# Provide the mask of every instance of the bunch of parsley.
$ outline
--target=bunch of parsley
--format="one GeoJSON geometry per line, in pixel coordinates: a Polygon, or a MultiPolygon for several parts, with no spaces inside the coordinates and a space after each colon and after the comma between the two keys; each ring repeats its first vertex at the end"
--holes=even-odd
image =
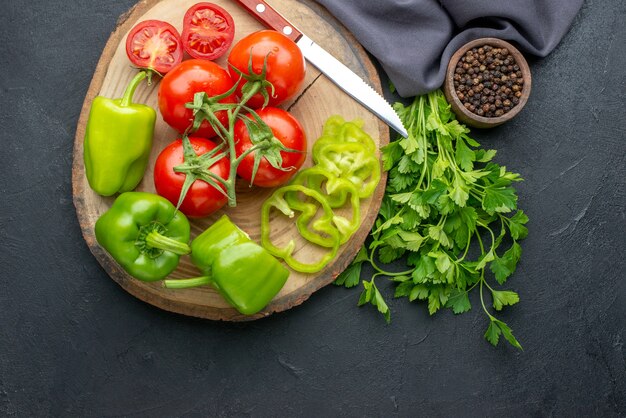
{"type": "Polygon", "coordinates": [[[390,311],[375,283],[376,277],[385,276],[397,283],[394,297],[408,297],[409,301],[426,300],[431,315],[445,307],[459,315],[472,308],[468,293],[476,288],[479,292],[481,305],[490,322],[484,337],[495,346],[502,335],[512,346],[522,349],[510,328],[491,313],[485,302],[485,294],[491,294],[492,308],[499,312],[505,305],[515,305],[519,300],[518,294],[509,290],[497,290],[493,280],[502,286],[515,270],[522,253],[518,241],[526,237],[528,217],[517,206],[517,195],[512,183],[521,180],[520,176],[491,161],[497,151],[478,149],[479,144],[467,135],[469,130],[455,119],[442,92],[437,91],[418,97],[408,107],[396,102],[394,106],[410,135],[390,143],[382,151],[384,169],[388,171],[388,183],[379,214],[371,233],[368,247],[363,246],[350,266],[337,279],[335,284],[351,288],[359,284],[362,264],[368,261],[375,271],[370,281],[362,280],[364,289],[358,302],[359,306],[371,303],[390,321],[390,311]],[[407,270],[399,272],[386,271],[376,263],[389,263],[405,256],[407,270]]]}

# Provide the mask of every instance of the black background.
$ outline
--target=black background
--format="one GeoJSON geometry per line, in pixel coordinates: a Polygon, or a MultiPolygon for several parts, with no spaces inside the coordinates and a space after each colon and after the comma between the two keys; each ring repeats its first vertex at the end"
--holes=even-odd
{"type": "Polygon", "coordinates": [[[430,318],[424,305],[391,298],[392,290],[382,279],[378,283],[389,300],[393,319],[389,326],[373,308],[356,308],[359,291],[328,286],[299,307],[254,323],[234,324],[198,320],[164,312],[133,298],[107,277],[83,241],[72,202],[71,183],[72,144],[80,109],[99,55],[120,14],[132,6],[134,0],[4,1],[0,18],[0,125],[2,129],[0,195],[0,416],[200,416],[274,416],[278,415],[407,416],[624,416],[626,412],[626,282],[625,278],[626,218],[626,4],[623,0],[587,1],[561,45],[545,60],[530,60],[535,83],[529,103],[516,120],[494,130],[472,133],[484,146],[499,150],[496,160],[527,179],[518,185],[521,207],[530,215],[530,235],[522,244],[524,255],[508,286],[519,293],[522,301],[502,314],[524,347],[523,353],[501,343],[496,349],[483,340],[487,320],[478,308],[457,318],[447,311],[430,318]]]}

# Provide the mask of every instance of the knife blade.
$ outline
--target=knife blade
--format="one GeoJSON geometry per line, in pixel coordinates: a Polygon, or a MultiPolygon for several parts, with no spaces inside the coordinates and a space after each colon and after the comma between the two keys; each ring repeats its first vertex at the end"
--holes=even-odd
{"type": "Polygon", "coordinates": [[[402,136],[407,137],[407,132],[400,119],[390,104],[377,92],[359,76],[304,34],[279,13],[263,0],[236,0],[239,4],[263,24],[284,34],[298,45],[305,58],[339,87],[354,99],[377,116],[384,122],[402,136]]]}

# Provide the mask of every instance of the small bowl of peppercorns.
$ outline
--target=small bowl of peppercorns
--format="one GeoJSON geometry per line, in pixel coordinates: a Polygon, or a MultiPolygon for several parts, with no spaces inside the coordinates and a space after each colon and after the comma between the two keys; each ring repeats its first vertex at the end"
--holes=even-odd
{"type": "Polygon", "coordinates": [[[479,128],[489,128],[497,126],[511,119],[520,112],[527,101],[531,88],[531,74],[527,62],[521,53],[509,43],[497,38],[480,38],[464,45],[451,58],[447,68],[444,90],[446,97],[458,119],[465,124],[479,128]]]}

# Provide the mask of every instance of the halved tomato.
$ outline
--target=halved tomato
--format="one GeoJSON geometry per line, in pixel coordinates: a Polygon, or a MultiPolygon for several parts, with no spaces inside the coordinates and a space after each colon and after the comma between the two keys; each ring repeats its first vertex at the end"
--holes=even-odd
{"type": "Polygon", "coordinates": [[[215,60],[224,54],[230,47],[233,41],[235,29],[233,18],[228,12],[219,6],[206,2],[202,2],[196,4],[187,10],[183,19],[183,24],[182,41],[185,51],[194,58],[211,60],[215,60]]]}
{"type": "Polygon", "coordinates": [[[126,41],[126,52],[129,59],[133,64],[141,68],[150,69],[162,74],[166,73],[182,61],[183,55],[183,47],[181,41],[179,32],[170,24],[166,22],[157,20],[147,20],[139,23],[131,29],[126,41]]]}

